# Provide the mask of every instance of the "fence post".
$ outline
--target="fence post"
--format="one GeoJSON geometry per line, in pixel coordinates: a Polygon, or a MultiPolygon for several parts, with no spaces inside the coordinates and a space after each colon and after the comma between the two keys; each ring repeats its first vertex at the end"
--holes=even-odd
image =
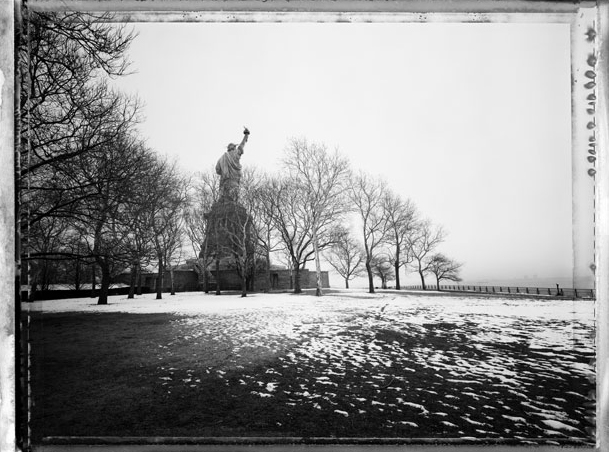
{"type": "Polygon", "coordinates": [[[492,292],[495,293],[496,293],[494,285],[492,288],[492,292]]]}
{"type": "Polygon", "coordinates": [[[540,293],[540,292],[539,288],[536,289],[537,295],[541,294],[540,293]]]}
{"type": "Polygon", "coordinates": [[[507,287],[507,288],[508,293],[512,294],[511,293],[510,287],[507,287]]]}
{"type": "Polygon", "coordinates": [[[526,290],[526,294],[529,294],[529,288],[528,287],[524,290],[526,290]]]}
{"type": "Polygon", "coordinates": [[[575,298],[579,297],[578,296],[577,290],[575,287],[574,292],[575,298]]]}
{"type": "Polygon", "coordinates": [[[551,291],[549,287],[548,290],[548,295],[551,295],[551,291]]]}
{"type": "Polygon", "coordinates": [[[516,293],[521,293],[519,291],[519,287],[516,287],[516,293]]]}

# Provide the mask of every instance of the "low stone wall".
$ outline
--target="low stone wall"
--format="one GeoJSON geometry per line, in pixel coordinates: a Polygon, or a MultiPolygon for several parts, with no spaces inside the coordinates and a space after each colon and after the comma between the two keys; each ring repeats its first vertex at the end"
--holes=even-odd
{"type": "MultiPolygon", "coordinates": [[[[203,290],[203,280],[195,270],[174,270],[174,287],[177,292],[203,290]]],[[[271,270],[270,290],[292,290],[294,286],[294,275],[287,269],[271,270]]],[[[236,270],[222,269],[219,273],[221,290],[241,290],[241,279],[236,270]]],[[[300,272],[302,289],[312,288],[316,287],[316,272],[305,269],[300,272]]],[[[257,272],[253,285],[253,291],[262,291],[270,289],[266,272],[257,272]]],[[[142,275],[142,287],[151,292],[156,291],[156,274],[147,273],[142,275]]],[[[163,291],[169,291],[171,286],[170,273],[166,271],[163,281],[163,291]]],[[[216,271],[210,271],[209,290],[216,290],[216,271]]],[[[130,275],[126,273],[116,278],[114,281],[130,285],[130,275]]],[[[329,288],[329,277],[327,271],[322,271],[322,288],[329,288]]]]}

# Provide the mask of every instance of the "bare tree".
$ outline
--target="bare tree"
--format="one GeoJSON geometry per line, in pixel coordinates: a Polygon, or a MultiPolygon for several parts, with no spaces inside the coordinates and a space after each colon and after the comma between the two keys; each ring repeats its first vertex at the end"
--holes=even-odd
{"type": "Polygon", "coordinates": [[[97,151],[81,154],[69,162],[64,162],[66,173],[71,172],[71,178],[77,182],[79,188],[76,192],[79,201],[66,215],[78,234],[86,240],[89,255],[94,259],[101,272],[101,285],[98,304],[107,304],[107,296],[111,277],[129,265],[130,252],[128,244],[132,227],[127,207],[136,197],[134,192],[141,178],[141,169],[149,153],[140,140],[128,135],[119,136],[112,144],[97,151]]]}
{"type": "Polygon", "coordinates": [[[412,266],[418,273],[421,279],[423,290],[426,290],[426,286],[424,276],[429,270],[429,257],[431,253],[440,243],[444,241],[445,234],[441,226],[433,226],[430,220],[425,220],[418,223],[417,227],[407,236],[407,243],[413,258],[412,266]]]}
{"type": "Polygon", "coordinates": [[[345,281],[345,287],[349,290],[349,281],[365,273],[365,269],[362,265],[365,260],[365,255],[361,246],[350,234],[347,230],[342,230],[338,235],[337,241],[330,248],[326,255],[326,259],[329,263],[345,281]]]}
{"type": "Polygon", "coordinates": [[[135,35],[123,27],[106,22],[107,15],[97,16],[75,12],[61,13],[45,13],[25,10],[21,39],[17,41],[18,67],[20,75],[20,168],[21,186],[30,212],[29,225],[65,206],[72,200],[64,195],[68,188],[49,184],[40,185],[62,167],[62,163],[89,151],[102,148],[130,130],[137,117],[137,102],[111,90],[104,77],[124,75],[127,69],[126,51],[135,35]],[[38,206],[33,199],[37,190],[56,190],[57,204],[38,206]]]}
{"type": "Polygon", "coordinates": [[[270,264],[271,266],[271,254],[282,249],[283,245],[272,220],[276,206],[273,200],[273,191],[271,179],[268,175],[254,175],[253,171],[251,176],[248,175],[248,170],[244,174],[244,179],[247,180],[251,177],[255,179],[256,183],[248,187],[248,193],[246,196],[251,207],[249,210],[253,220],[253,229],[256,239],[256,251],[264,262],[266,277],[266,291],[270,290],[272,286],[270,264]]]}
{"type": "Polygon", "coordinates": [[[284,165],[288,170],[290,176],[304,185],[307,194],[306,201],[307,206],[311,213],[311,223],[310,227],[316,267],[316,296],[322,296],[322,290],[319,237],[319,233],[330,221],[334,221],[337,217],[345,213],[346,209],[345,196],[347,188],[348,176],[350,172],[348,160],[336,151],[330,154],[324,144],[310,143],[304,138],[291,140],[285,150],[284,165]]]}
{"type": "Polygon", "coordinates": [[[417,219],[416,209],[414,203],[408,199],[404,200],[398,195],[388,190],[383,198],[383,202],[387,221],[387,244],[392,248],[389,252],[389,257],[392,263],[393,263],[397,290],[400,290],[400,277],[399,272],[400,268],[412,262],[413,257],[406,246],[407,240],[407,235],[414,229],[417,219]]]}
{"type": "MultiPolygon", "coordinates": [[[[231,256],[241,280],[241,297],[247,297],[247,282],[248,276],[251,276],[255,255],[255,237],[253,219],[251,212],[252,205],[246,201],[242,204],[232,203],[226,203],[225,216],[219,219],[222,223],[222,231],[227,240],[219,242],[224,248],[222,254],[231,256]]],[[[243,190],[239,199],[244,200],[243,190]]],[[[243,184],[239,189],[243,189],[243,184]]]]}
{"type": "Polygon", "coordinates": [[[131,202],[126,205],[125,210],[130,230],[127,245],[129,251],[130,277],[130,286],[128,298],[134,298],[135,294],[142,295],[142,269],[148,266],[155,258],[155,252],[153,241],[154,236],[150,221],[149,209],[151,204],[154,200],[155,190],[151,190],[160,174],[162,169],[155,154],[149,150],[140,162],[140,176],[132,188],[131,202]]]}
{"type": "Polygon", "coordinates": [[[294,271],[293,260],[287,247],[284,246],[278,250],[280,252],[276,253],[278,261],[285,267],[288,272],[289,278],[289,289],[294,291],[294,271]]]}
{"type": "Polygon", "coordinates": [[[69,224],[65,218],[50,217],[42,220],[31,226],[29,237],[28,249],[29,265],[29,277],[30,291],[28,301],[34,301],[38,290],[47,290],[52,282],[53,272],[53,261],[65,258],[70,259],[74,257],[72,252],[62,249],[62,244],[68,241],[70,235],[68,230],[69,224]]]}
{"type": "Polygon", "coordinates": [[[382,289],[388,289],[387,282],[394,279],[395,277],[393,262],[391,260],[388,254],[384,253],[377,253],[373,258],[370,264],[372,268],[373,274],[377,276],[381,279],[381,285],[382,289]]]}
{"type": "Polygon", "coordinates": [[[209,242],[207,238],[209,231],[207,214],[211,209],[214,204],[219,198],[219,177],[212,168],[206,172],[198,173],[196,176],[197,183],[190,189],[188,206],[184,212],[185,232],[190,243],[197,258],[197,262],[196,267],[199,274],[203,276],[204,293],[209,293],[209,275],[208,268],[213,261],[212,254],[208,248],[209,242]]]}
{"type": "Polygon", "coordinates": [[[48,262],[56,262],[60,268],[57,281],[65,284],[77,290],[81,290],[84,285],[88,266],[93,262],[87,255],[87,245],[83,238],[75,232],[73,228],[62,235],[63,239],[59,248],[60,254],[66,258],[56,261],[45,261],[48,262]]]}
{"type": "Polygon", "coordinates": [[[379,248],[386,240],[389,232],[386,213],[383,203],[383,199],[387,190],[385,182],[379,179],[374,179],[362,172],[358,176],[353,178],[350,194],[351,200],[355,207],[355,210],[359,218],[362,235],[365,254],[365,265],[368,276],[369,286],[369,292],[374,294],[373,272],[371,263],[379,248]]]}
{"type": "Polygon", "coordinates": [[[170,279],[170,295],[175,295],[175,270],[182,262],[184,254],[184,221],[182,215],[175,215],[162,233],[161,237],[162,247],[164,251],[163,261],[165,265],[165,269],[169,271],[170,279]]]}
{"type": "Polygon", "coordinates": [[[19,105],[17,131],[17,147],[20,153],[17,182],[19,190],[16,206],[22,240],[22,260],[69,259],[68,254],[79,253],[73,258],[79,261],[82,250],[54,249],[32,250],[29,245],[44,238],[33,236],[45,230],[57,219],[70,219],[77,210],[82,208],[84,198],[99,195],[79,177],[83,172],[72,171],[79,166],[79,158],[88,153],[102,151],[125,137],[137,121],[138,106],[136,101],[110,89],[105,78],[126,74],[128,63],[124,55],[135,35],[125,28],[106,21],[107,15],[96,16],[74,12],[60,13],[47,13],[31,11],[24,7],[21,32],[16,41],[19,105]],[[27,217],[20,216],[23,206],[27,209],[27,217]]]}
{"type": "Polygon", "coordinates": [[[430,257],[427,266],[430,272],[436,276],[437,290],[440,290],[440,280],[448,280],[456,282],[460,282],[459,272],[463,264],[455,261],[447,257],[444,254],[438,253],[430,257]]]}
{"type": "Polygon", "coordinates": [[[183,210],[186,206],[188,181],[179,173],[175,162],[171,163],[165,160],[158,159],[157,168],[157,175],[149,188],[151,196],[147,205],[148,209],[147,213],[150,225],[153,232],[153,242],[156,255],[157,267],[156,299],[162,299],[162,294],[164,273],[167,268],[168,262],[181,247],[181,228],[183,216],[183,210]]]}
{"type": "MultiPolygon", "coordinates": [[[[307,188],[298,182],[288,178],[272,180],[272,221],[280,236],[285,251],[290,257],[294,278],[294,293],[301,293],[300,273],[307,263],[315,259],[315,248],[313,244],[313,236],[312,232],[314,215],[309,208],[309,194],[307,188]]],[[[340,219],[333,216],[331,212],[325,212],[318,218],[317,229],[317,250],[322,251],[336,241],[336,229],[340,219]]]]}

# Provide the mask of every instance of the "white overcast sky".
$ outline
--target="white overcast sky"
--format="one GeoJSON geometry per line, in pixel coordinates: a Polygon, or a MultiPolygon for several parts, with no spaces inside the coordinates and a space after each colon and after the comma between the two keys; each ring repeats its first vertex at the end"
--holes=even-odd
{"type": "Polygon", "coordinates": [[[145,105],[140,130],[152,148],[163,154],[175,156],[186,171],[205,170],[213,166],[230,142],[239,142],[244,125],[252,131],[241,163],[276,171],[283,148],[290,137],[304,137],[337,149],[349,156],[354,168],[385,177],[393,190],[414,201],[423,215],[445,228],[449,235],[439,250],[464,263],[462,274],[465,280],[557,276],[572,276],[571,182],[571,125],[569,27],[565,24],[488,24],[210,23],[147,23],[131,25],[139,34],[128,52],[136,73],[118,80],[121,90],[138,95],[145,105]]]}

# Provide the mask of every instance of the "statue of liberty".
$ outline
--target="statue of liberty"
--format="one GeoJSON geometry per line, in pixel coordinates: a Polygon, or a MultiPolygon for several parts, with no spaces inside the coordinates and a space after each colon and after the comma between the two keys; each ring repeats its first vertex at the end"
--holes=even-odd
{"type": "Polygon", "coordinates": [[[221,156],[216,165],[216,171],[220,178],[220,183],[219,187],[220,193],[220,200],[231,200],[236,202],[238,197],[238,190],[241,177],[242,167],[240,163],[240,158],[244,151],[244,147],[250,133],[246,127],[243,132],[244,136],[241,142],[238,146],[233,143],[228,144],[226,152],[221,156]]]}

